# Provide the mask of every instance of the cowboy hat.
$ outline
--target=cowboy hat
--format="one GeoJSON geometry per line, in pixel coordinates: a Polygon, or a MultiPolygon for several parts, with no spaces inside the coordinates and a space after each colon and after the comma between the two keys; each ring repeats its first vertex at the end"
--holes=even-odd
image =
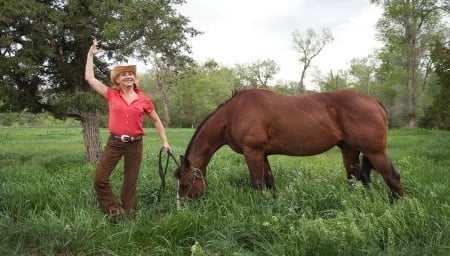
{"type": "Polygon", "coordinates": [[[111,71],[111,81],[113,84],[117,84],[116,80],[119,75],[123,72],[132,72],[137,79],[136,70],[136,65],[116,65],[118,66],[114,66],[111,71]]]}

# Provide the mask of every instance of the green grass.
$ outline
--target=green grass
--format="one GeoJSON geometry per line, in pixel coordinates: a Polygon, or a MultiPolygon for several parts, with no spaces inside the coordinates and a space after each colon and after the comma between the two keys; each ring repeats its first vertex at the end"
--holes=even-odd
{"type": "MultiPolygon", "coordinates": [[[[172,162],[166,178],[167,186],[161,202],[155,203],[160,183],[157,158],[161,144],[154,130],[148,128],[144,143],[145,151],[138,187],[138,211],[134,221],[111,224],[103,215],[96,204],[91,184],[94,167],[86,163],[81,127],[17,127],[12,128],[0,128],[0,255],[408,255],[448,255],[450,251],[450,209],[449,205],[450,185],[450,132],[429,130],[391,130],[389,136],[389,155],[401,175],[406,197],[393,204],[389,203],[388,189],[378,174],[372,173],[373,183],[369,190],[358,184],[350,188],[347,184],[339,150],[333,149],[323,154],[311,157],[270,156],[270,160],[279,192],[275,196],[269,191],[256,191],[250,188],[249,174],[243,157],[224,147],[217,152],[208,167],[208,193],[203,199],[190,201],[188,207],[177,211],[175,202],[176,186],[172,173],[176,167],[172,162]]],[[[176,155],[183,154],[194,129],[168,129],[167,134],[176,155]]],[[[122,169],[120,164],[112,175],[111,180],[117,195],[121,185],[122,169]]],[[[102,129],[102,142],[106,141],[107,131],[102,129]]]]}

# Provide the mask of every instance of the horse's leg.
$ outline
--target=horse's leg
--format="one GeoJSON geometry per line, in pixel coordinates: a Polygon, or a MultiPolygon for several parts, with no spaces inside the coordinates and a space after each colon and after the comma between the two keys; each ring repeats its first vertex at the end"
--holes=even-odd
{"type": "Polygon", "coordinates": [[[344,142],[343,144],[339,145],[342,154],[344,166],[346,171],[347,179],[350,184],[352,183],[354,176],[357,180],[361,180],[359,156],[360,152],[354,149],[344,142]]]}
{"type": "Polygon", "coordinates": [[[264,154],[262,151],[260,152],[256,150],[246,150],[244,153],[245,159],[250,173],[252,184],[253,187],[257,189],[262,189],[265,183],[264,170],[265,169],[264,154]]]}
{"type": "Polygon", "coordinates": [[[401,198],[404,194],[402,186],[400,179],[400,175],[395,169],[391,161],[385,153],[381,152],[382,153],[375,153],[365,154],[371,163],[374,168],[383,178],[386,183],[390,189],[392,193],[392,198],[401,198]]]}
{"type": "Polygon", "coordinates": [[[276,189],[276,188],[270,165],[267,156],[264,156],[264,176],[266,187],[273,190],[275,193],[276,189]]]}
{"type": "Polygon", "coordinates": [[[366,157],[368,156],[363,155],[362,160],[362,165],[360,171],[363,178],[363,184],[368,185],[371,181],[370,173],[373,168],[372,164],[368,158],[366,157]]]}

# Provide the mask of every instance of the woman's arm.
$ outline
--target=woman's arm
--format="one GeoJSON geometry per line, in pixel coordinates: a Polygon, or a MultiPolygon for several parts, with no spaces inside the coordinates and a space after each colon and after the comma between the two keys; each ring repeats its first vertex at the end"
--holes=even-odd
{"type": "Polygon", "coordinates": [[[85,71],[85,79],[88,83],[94,90],[100,94],[105,97],[108,87],[101,82],[95,78],[94,71],[93,56],[98,53],[102,51],[102,50],[97,49],[98,41],[94,39],[87,56],[85,71]]]}
{"type": "Polygon", "coordinates": [[[162,142],[164,150],[167,152],[172,152],[172,151],[169,144],[168,143],[167,138],[165,133],[165,129],[158,115],[154,109],[153,111],[148,114],[150,118],[151,118],[156,129],[162,142]]]}

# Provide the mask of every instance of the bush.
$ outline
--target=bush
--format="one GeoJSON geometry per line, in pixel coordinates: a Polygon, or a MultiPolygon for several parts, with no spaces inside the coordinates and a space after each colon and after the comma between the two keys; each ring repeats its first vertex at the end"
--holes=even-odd
{"type": "Polygon", "coordinates": [[[0,126],[4,127],[17,126],[74,126],[79,124],[78,122],[72,119],[68,119],[64,120],[56,119],[49,113],[45,112],[37,114],[33,114],[26,111],[18,112],[0,113],[0,126]]]}

